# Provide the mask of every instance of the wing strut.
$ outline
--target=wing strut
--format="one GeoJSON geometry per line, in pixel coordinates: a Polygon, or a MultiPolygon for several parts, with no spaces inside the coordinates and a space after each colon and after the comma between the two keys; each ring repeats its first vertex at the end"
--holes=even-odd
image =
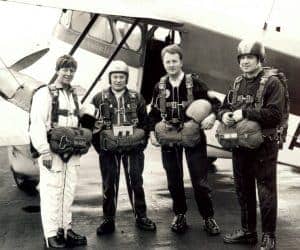
{"type": "Polygon", "coordinates": [[[86,99],[97,83],[104,73],[107,68],[120,50],[125,42],[139,22],[140,20],[138,17],[133,23],[130,28],[125,35],[121,41],[115,49],[110,57],[104,66],[101,71],[92,84],[88,90],[83,98],[82,97],[81,103],[83,103],[86,99]]]}
{"type": "MultiPolygon", "coordinates": [[[[73,46],[69,52],[68,54],[71,55],[73,55],[76,51],[78,47],[79,47],[81,43],[84,39],[93,25],[97,19],[99,15],[100,14],[94,14],[93,16],[83,31],[77,39],[73,46]]],[[[49,83],[49,84],[54,82],[57,76],[56,72],[51,79],[49,83]]]]}

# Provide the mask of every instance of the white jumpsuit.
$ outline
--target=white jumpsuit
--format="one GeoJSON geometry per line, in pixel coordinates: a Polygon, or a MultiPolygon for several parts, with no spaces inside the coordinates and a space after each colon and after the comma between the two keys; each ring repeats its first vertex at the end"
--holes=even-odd
{"type": "MultiPolygon", "coordinates": [[[[53,160],[52,163],[52,167],[49,171],[42,163],[42,157],[39,157],[38,162],[40,170],[40,199],[42,223],[45,239],[55,236],[58,228],[64,228],[66,230],[71,228],[72,217],[71,208],[74,198],[75,188],[77,181],[77,168],[80,164],[80,156],[72,156],[68,162],[65,164],[57,154],[52,153],[53,160]]],[[[50,128],[51,121],[52,99],[48,87],[43,87],[34,94],[30,115],[31,123],[29,128],[29,132],[33,146],[36,148],[39,153],[47,152],[51,152],[47,138],[47,132],[50,128]]],[[[75,108],[75,104],[71,93],[68,93],[57,84],[56,85],[59,90],[59,109],[66,109],[70,111],[68,116],[59,115],[58,120],[58,126],[74,127],[78,127],[78,117],[74,114],[75,108]]]]}

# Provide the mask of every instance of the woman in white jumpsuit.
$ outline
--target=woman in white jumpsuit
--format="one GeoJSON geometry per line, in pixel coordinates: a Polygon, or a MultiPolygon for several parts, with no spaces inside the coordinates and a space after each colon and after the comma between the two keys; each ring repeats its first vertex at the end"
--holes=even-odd
{"type": "MultiPolygon", "coordinates": [[[[56,248],[72,247],[87,244],[86,237],[76,234],[71,228],[72,219],[71,206],[74,200],[75,188],[77,181],[77,169],[80,164],[80,155],[74,155],[65,163],[58,154],[51,152],[49,144],[47,140],[47,133],[51,127],[52,95],[48,87],[43,87],[37,91],[33,97],[30,116],[31,123],[29,129],[30,136],[33,147],[37,150],[40,155],[38,162],[40,170],[40,193],[41,213],[42,223],[46,245],[47,247],[56,248]]],[[[77,68],[77,63],[71,56],[65,55],[57,59],[56,67],[57,77],[54,83],[55,88],[58,95],[58,106],[59,110],[68,110],[63,114],[58,113],[58,120],[56,126],[71,127],[78,127],[78,117],[76,112],[76,105],[72,93],[72,88],[70,84],[77,68]]]]}

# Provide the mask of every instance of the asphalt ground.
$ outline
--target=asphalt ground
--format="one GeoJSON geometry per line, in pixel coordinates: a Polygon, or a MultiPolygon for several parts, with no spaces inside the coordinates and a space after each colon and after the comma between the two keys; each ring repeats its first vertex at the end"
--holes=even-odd
{"type": "MultiPolygon", "coordinates": [[[[212,194],[215,210],[215,217],[221,229],[221,236],[208,236],[203,230],[203,222],[197,210],[187,168],[185,167],[184,176],[188,208],[187,219],[190,228],[185,235],[178,235],[170,231],[170,224],[173,218],[170,195],[167,189],[166,176],[161,164],[159,149],[148,145],[145,155],[144,183],[149,217],[157,223],[157,232],[145,232],[137,229],[127,193],[124,174],[121,172],[118,208],[116,219],[116,232],[112,235],[100,237],[96,235],[96,229],[101,221],[102,211],[102,203],[101,178],[98,165],[97,154],[93,151],[82,158],[82,165],[79,170],[79,182],[77,188],[75,201],[73,207],[73,230],[87,236],[88,243],[87,247],[79,247],[75,249],[208,249],[259,249],[259,243],[255,246],[233,245],[223,244],[222,235],[240,227],[240,214],[232,178],[231,161],[222,159],[216,160],[217,173],[209,174],[209,181],[213,190],[212,194]]],[[[10,171],[5,148],[0,148],[0,249],[20,249],[24,250],[43,249],[44,247],[39,208],[39,195],[29,195],[19,190],[14,182],[11,171],[10,171]]],[[[289,249],[293,250],[300,249],[300,175],[288,167],[278,165],[278,183],[279,197],[278,212],[277,249],[284,250],[289,249]]],[[[258,232],[261,238],[260,223],[258,223],[258,232]]]]}

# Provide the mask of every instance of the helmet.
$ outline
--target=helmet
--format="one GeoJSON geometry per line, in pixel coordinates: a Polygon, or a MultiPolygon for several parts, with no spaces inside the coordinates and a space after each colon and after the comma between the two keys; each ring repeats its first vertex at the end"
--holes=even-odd
{"type": "Polygon", "coordinates": [[[237,58],[239,62],[241,56],[244,55],[253,55],[257,56],[260,62],[264,62],[265,56],[265,49],[262,43],[258,41],[244,40],[243,40],[239,43],[238,48],[238,53],[237,58]]]}
{"type": "Polygon", "coordinates": [[[198,123],[200,123],[211,113],[212,107],[212,106],[207,100],[203,99],[200,99],[193,101],[188,107],[186,110],[186,115],[190,118],[191,118],[198,123]]]}
{"type": "Polygon", "coordinates": [[[127,77],[128,80],[129,69],[128,66],[125,62],[120,60],[115,60],[117,61],[113,61],[110,66],[109,71],[109,81],[111,84],[111,74],[114,73],[124,73],[127,77]]]}

